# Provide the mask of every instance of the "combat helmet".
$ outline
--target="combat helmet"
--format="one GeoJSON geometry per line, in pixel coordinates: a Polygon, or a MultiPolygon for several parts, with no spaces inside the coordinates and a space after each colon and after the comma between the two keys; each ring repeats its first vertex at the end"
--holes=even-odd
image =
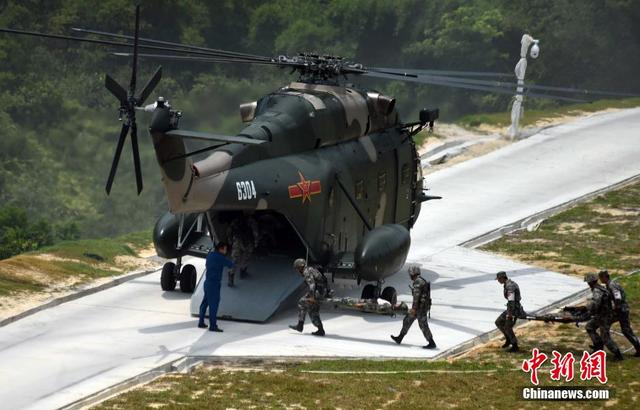
{"type": "Polygon", "coordinates": [[[306,266],[306,262],[305,259],[301,258],[297,258],[293,263],[293,267],[298,270],[305,267],[306,266]]]}
{"type": "Polygon", "coordinates": [[[408,272],[411,277],[416,276],[421,274],[421,272],[420,267],[416,265],[413,265],[408,268],[408,272]]]}
{"type": "Polygon", "coordinates": [[[587,273],[584,278],[584,281],[588,283],[597,282],[598,278],[596,274],[594,273],[587,273]]]}

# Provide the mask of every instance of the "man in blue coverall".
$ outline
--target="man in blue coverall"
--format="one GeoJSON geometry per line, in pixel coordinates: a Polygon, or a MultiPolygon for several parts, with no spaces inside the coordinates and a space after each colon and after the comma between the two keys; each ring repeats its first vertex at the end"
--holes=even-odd
{"type": "Polygon", "coordinates": [[[232,268],[234,263],[225,256],[228,250],[228,244],[224,242],[219,242],[215,247],[215,251],[210,252],[206,258],[206,278],[204,284],[204,297],[200,307],[198,328],[206,328],[207,326],[204,321],[205,312],[208,306],[210,321],[209,330],[217,332],[224,331],[217,326],[217,313],[220,300],[220,291],[223,268],[225,267],[232,268]]]}

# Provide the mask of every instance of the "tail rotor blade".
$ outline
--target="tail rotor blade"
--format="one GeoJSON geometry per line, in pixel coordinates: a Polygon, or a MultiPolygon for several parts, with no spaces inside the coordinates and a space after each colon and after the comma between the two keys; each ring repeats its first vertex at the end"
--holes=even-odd
{"type": "Polygon", "coordinates": [[[121,154],[126,137],[129,130],[129,125],[123,124],[113,160],[106,186],[106,192],[109,196],[111,189],[118,165],[121,154]]]}
{"type": "Polygon", "coordinates": [[[135,15],[135,28],[133,50],[132,73],[131,77],[130,86],[130,96],[134,97],[136,85],[137,67],[138,44],[139,40],[139,25],[140,7],[141,6],[137,5],[135,15]]]}
{"type": "Polygon", "coordinates": [[[106,74],[105,79],[105,87],[120,101],[122,105],[126,105],[127,99],[128,98],[127,93],[124,88],[117,83],[112,77],[106,74]]]}
{"type": "Polygon", "coordinates": [[[141,92],[137,100],[137,106],[141,106],[153,91],[161,79],[162,75],[162,68],[160,65],[147,83],[141,92]]]}
{"type": "Polygon", "coordinates": [[[135,172],[137,188],[138,195],[140,195],[143,188],[143,184],[141,171],[139,151],[138,149],[137,130],[137,126],[134,121],[131,127],[131,139],[133,156],[135,172]]]}

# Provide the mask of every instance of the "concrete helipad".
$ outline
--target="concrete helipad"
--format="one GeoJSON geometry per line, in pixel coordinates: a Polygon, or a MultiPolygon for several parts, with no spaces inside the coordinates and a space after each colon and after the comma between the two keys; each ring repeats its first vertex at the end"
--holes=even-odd
{"type": "MultiPolygon", "coordinates": [[[[496,271],[505,270],[521,284],[524,308],[533,311],[584,288],[579,280],[464,248],[457,245],[504,225],[631,177],[640,174],[640,110],[634,109],[598,116],[571,124],[554,128],[490,154],[458,165],[429,176],[427,182],[433,193],[444,196],[444,200],[427,202],[412,235],[413,242],[409,261],[421,264],[433,286],[432,329],[439,347],[435,352],[419,348],[424,343],[416,325],[400,347],[392,343],[388,335],[399,330],[402,319],[350,313],[322,312],[328,334],[325,338],[296,334],[285,326],[295,320],[295,311],[280,312],[266,325],[222,321],[224,334],[211,333],[195,328],[196,320],[189,315],[189,295],[161,292],[157,272],[102,292],[45,310],[0,329],[0,403],[9,408],[54,408],[62,406],[185,355],[399,357],[430,357],[492,329],[495,318],[503,308],[502,292],[494,277],[496,271]]],[[[408,300],[408,281],[403,273],[389,281],[402,295],[400,300],[408,300]]],[[[358,295],[359,289],[337,289],[342,295],[358,295]]]]}

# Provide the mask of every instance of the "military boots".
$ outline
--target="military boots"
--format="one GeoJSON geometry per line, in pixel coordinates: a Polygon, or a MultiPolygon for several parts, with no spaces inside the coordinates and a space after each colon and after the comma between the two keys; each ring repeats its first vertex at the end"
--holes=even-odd
{"type": "Polygon", "coordinates": [[[304,323],[303,321],[297,321],[299,322],[295,325],[289,325],[289,329],[290,328],[299,332],[301,332],[303,331],[304,323]]]}
{"type": "Polygon", "coordinates": [[[428,341],[430,342],[426,345],[422,347],[425,349],[435,349],[437,346],[434,341],[433,339],[428,341]]]}
{"type": "Polygon", "coordinates": [[[397,344],[401,344],[402,341],[404,337],[404,333],[403,335],[402,333],[397,336],[392,335],[390,336],[397,344]]]}

